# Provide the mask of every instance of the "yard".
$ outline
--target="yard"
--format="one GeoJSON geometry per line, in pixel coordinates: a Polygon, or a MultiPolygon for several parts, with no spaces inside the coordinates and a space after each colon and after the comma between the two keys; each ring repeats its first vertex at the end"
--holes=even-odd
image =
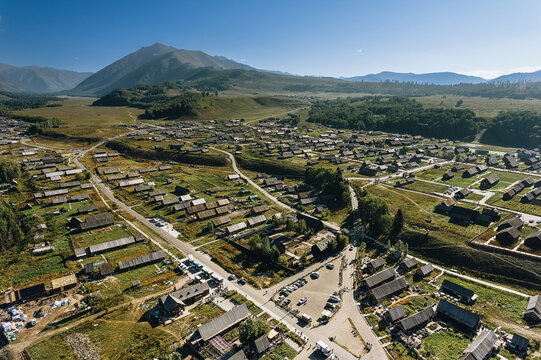
{"type": "Polygon", "coordinates": [[[439,331],[430,335],[422,340],[422,345],[421,354],[426,357],[435,356],[440,360],[456,360],[466,348],[471,341],[461,333],[449,328],[448,330],[439,331]]]}

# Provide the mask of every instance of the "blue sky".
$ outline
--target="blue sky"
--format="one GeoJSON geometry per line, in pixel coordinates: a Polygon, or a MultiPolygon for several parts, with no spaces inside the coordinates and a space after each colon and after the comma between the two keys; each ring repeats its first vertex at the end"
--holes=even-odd
{"type": "Polygon", "coordinates": [[[414,72],[452,71],[483,76],[489,78],[505,73],[541,69],[541,1],[530,0],[426,1],[409,0],[391,1],[246,0],[168,1],[117,1],[113,0],[69,1],[60,0],[48,1],[0,0],[0,62],[16,65],[38,65],[82,71],[95,71],[139,48],[158,42],[180,48],[201,50],[213,55],[222,55],[258,68],[284,71],[305,75],[352,76],[383,71],[414,72]]]}

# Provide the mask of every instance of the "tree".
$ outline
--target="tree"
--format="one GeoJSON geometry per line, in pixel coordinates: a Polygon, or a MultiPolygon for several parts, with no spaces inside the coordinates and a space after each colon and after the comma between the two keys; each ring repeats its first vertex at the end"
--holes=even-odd
{"type": "Polygon", "coordinates": [[[387,214],[383,214],[385,215],[382,215],[377,219],[375,224],[373,225],[373,229],[376,234],[381,235],[388,235],[391,229],[392,225],[392,221],[393,221],[391,216],[387,214]]]}
{"type": "Polygon", "coordinates": [[[363,240],[363,243],[362,241],[359,247],[359,253],[361,258],[364,258],[366,250],[366,244],[363,240]]]}
{"type": "Polygon", "coordinates": [[[280,256],[281,255],[279,250],[278,249],[275,245],[273,245],[270,251],[270,257],[271,257],[273,261],[278,261],[278,260],[280,256]]]}
{"type": "Polygon", "coordinates": [[[303,234],[305,233],[307,229],[307,225],[304,219],[300,219],[298,223],[298,233],[303,234]]]}
{"type": "Polygon", "coordinates": [[[381,216],[388,213],[388,209],[387,205],[381,198],[368,195],[365,196],[360,198],[359,201],[359,209],[360,217],[362,221],[370,226],[373,226],[381,216]]]}
{"type": "Polygon", "coordinates": [[[332,195],[335,197],[338,206],[343,207],[349,205],[350,201],[349,183],[344,179],[341,171],[317,167],[308,167],[305,172],[305,183],[315,188],[325,194],[332,195]]]}
{"type": "Polygon", "coordinates": [[[278,262],[279,265],[282,266],[286,267],[288,265],[287,261],[287,257],[283,255],[280,255],[277,262],[278,262]]]}
{"type": "Polygon", "coordinates": [[[401,210],[402,209],[398,209],[394,217],[391,230],[391,235],[396,235],[400,233],[403,227],[404,221],[403,214],[401,210]]]}
{"type": "Polygon", "coordinates": [[[259,337],[266,334],[270,331],[270,327],[267,323],[262,320],[258,318],[249,318],[243,322],[239,327],[239,339],[242,343],[246,345],[252,342],[259,337]]]}
{"type": "Polygon", "coordinates": [[[5,183],[7,183],[14,179],[15,179],[21,176],[21,172],[20,167],[18,164],[11,160],[7,159],[0,159],[0,182],[5,183]]]}
{"type": "Polygon", "coordinates": [[[348,245],[349,241],[349,237],[343,234],[339,234],[337,237],[337,250],[341,250],[345,248],[348,245]]]}
{"type": "Polygon", "coordinates": [[[25,244],[25,240],[23,232],[20,227],[18,219],[16,214],[11,207],[4,202],[0,202],[0,250],[3,251],[10,249],[15,246],[21,247],[25,244]]]}
{"type": "Polygon", "coordinates": [[[308,260],[307,257],[306,252],[302,254],[300,259],[303,265],[307,265],[308,264],[308,260]]]}

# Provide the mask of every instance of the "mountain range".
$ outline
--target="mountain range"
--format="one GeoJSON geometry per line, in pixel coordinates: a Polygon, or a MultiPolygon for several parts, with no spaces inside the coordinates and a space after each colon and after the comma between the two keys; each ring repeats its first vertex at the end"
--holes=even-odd
{"type": "Polygon", "coordinates": [[[378,83],[383,82],[408,82],[420,84],[448,85],[511,82],[526,82],[541,81],[541,70],[530,73],[513,73],[490,80],[452,72],[440,72],[419,74],[390,72],[388,71],[360,76],[338,78],[327,78],[300,76],[284,72],[257,69],[221,56],[211,56],[201,51],[181,50],[157,43],[151,46],[144,47],[114,62],[95,73],[69,71],[45,67],[32,66],[18,67],[0,63],[0,91],[16,93],[59,93],[84,96],[101,96],[110,92],[117,88],[129,88],[139,84],[153,84],[172,81],[182,81],[190,85],[196,85],[200,87],[218,88],[225,84],[227,89],[248,90],[253,92],[281,89],[299,90],[304,89],[308,90],[323,86],[335,86],[348,88],[347,83],[360,82],[378,83]]]}
{"type": "Polygon", "coordinates": [[[341,78],[350,81],[380,82],[385,81],[411,82],[420,83],[424,83],[442,85],[453,85],[463,83],[473,84],[486,82],[487,80],[480,77],[471,76],[450,72],[442,72],[418,74],[410,73],[404,73],[390,72],[386,71],[375,74],[371,74],[346,78],[341,78]]]}
{"type": "Polygon", "coordinates": [[[52,93],[61,91],[71,89],[93,73],[88,72],[78,72],[66,70],[60,70],[48,67],[29,66],[19,67],[0,63],[0,90],[12,92],[45,93],[52,93]]]}

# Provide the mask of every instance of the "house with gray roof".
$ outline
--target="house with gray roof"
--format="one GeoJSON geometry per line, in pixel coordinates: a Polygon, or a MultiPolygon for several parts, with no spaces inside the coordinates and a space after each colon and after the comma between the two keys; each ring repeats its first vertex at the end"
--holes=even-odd
{"type": "Polygon", "coordinates": [[[158,262],[162,260],[166,257],[166,253],[162,250],[150,253],[118,262],[118,267],[120,271],[132,269],[137,267],[144,266],[158,262]]]}
{"type": "Polygon", "coordinates": [[[429,323],[433,316],[434,316],[435,312],[432,305],[429,306],[406,318],[399,321],[397,326],[405,333],[411,333],[416,331],[424,327],[429,323]]]}
{"type": "Polygon", "coordinates": [[[159,300],[159,304],[162,308],[167,314],[178,313],[179,310],[184,310],[186,305],[190,304],[202,299],[210,294],[210,288],[208,283],[204,282],[191,285],[163,296],[159,300]]]}
{"type": "Polygon", "coordinates": [[[498,340],[498,336],[494,332],[490,330],[484,330],[470,343],[459,358],[459,360],[484,360],[489,358],[492,354],[498,340]]]}
{"type": "Polygon", "coordinates": [[[406,290],[409,288],[409,284],[404,277],[400,277],[387,283],[372,289],[370,293],[375,302],[379,304],[385,300],[406,290]]]}
{"type": "Polygon", "coordinates": [[[528,321],[533,323],[537,323],[541,322],[541,297],[540,295],[530,296],[525,312],[524,313],[524,318],[528,321]]]}
{"type": "Polygon", "coordinates": [[[218,335],[219,335],[235,326],[250,316],[251,314],[245,303],[244,303],[235,307],[224,314],[198,327],[198,329],[194,332],[190,338],[191,343],[195,343],[201,341],[205,342],[218,335]]]}
{"type": "Polygon", "coordinates": [[[81,222],[79,222],[78,227],[80,231],[86,231],[113,225],[114,223],[114,219],[111,213],[107,212],[109,213],[104,213],[87,217],[81,222]]]}
{"type": "Polygon", "coordinates": [[[368,288],[370,289],[382,284],[395,278],[397,275],[396,271],[392,268],[387,268],[377,273],[362,279],[362,283],[368,288]]]}

